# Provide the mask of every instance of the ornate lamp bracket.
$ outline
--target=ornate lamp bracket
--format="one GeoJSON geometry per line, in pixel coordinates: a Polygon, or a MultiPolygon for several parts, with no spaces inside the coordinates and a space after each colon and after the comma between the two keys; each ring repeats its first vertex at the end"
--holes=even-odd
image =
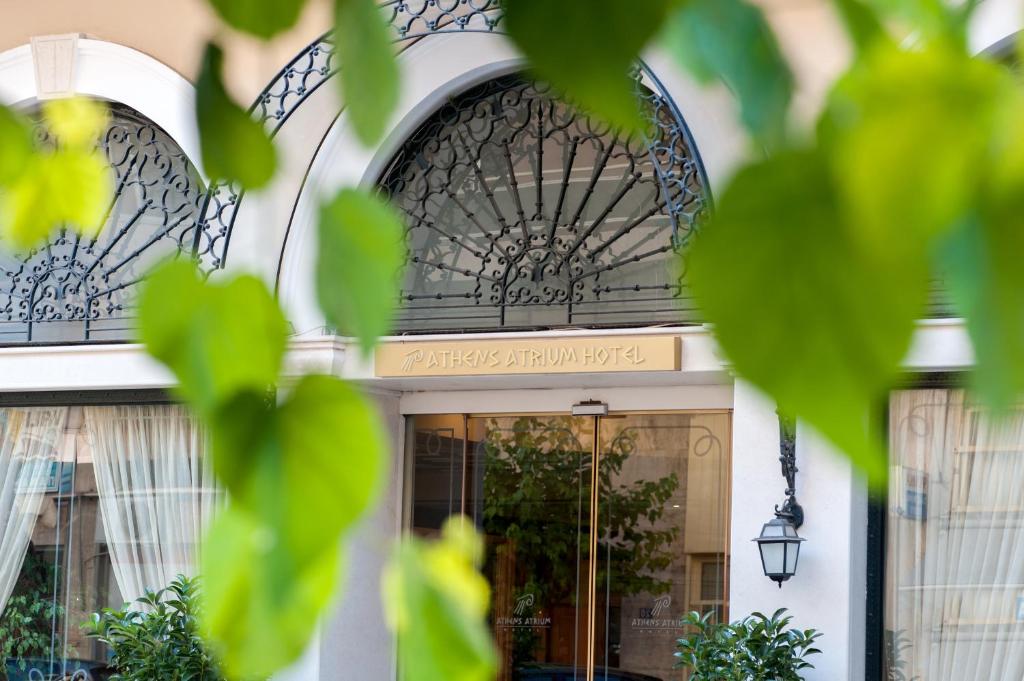
{"type": "Polygon", "coordinates": [[[797,469],[796,463],[796,419],[778,412],[780,435],[780,460],[782,474],[786,481],[787,485],[785,492],[786,498],[781,506],[776,505],[775,510],[776,517],[788,520],[797,529],[803,524],[804,512],[797,500],[795,484],[797,469]]]}

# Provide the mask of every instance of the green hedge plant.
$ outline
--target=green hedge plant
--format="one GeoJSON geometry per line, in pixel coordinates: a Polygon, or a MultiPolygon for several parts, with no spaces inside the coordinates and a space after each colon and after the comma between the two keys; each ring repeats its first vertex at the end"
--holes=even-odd
{"type": "Polygon", "coordinates": [[[821,652],[813,646],[821,634],[813,629],[801,630],[788,627],[792,619],[785,609],[779,609],[770,617],[758,612],[734,623],[717,623],[712,620],[713,612],[702,615],[692,611],[682,621],[689,629],[689,634],[677,640],[677,667],[690,670],[690,681],[802,681],[801,671],[813,667],[805,658],[821,652]]]}
{"type": "Polygon", "coordinates": [[[225,681],[212,655],[200,637],[198,622],[200,587],[197,579],[178,576],[168,587],[156,592],[148,592],[141,598],[119,610],[105,609],[83,625],[88,635],[106,644],[111,650],[110,664],[116,672],[110,681],[225,681]]]}

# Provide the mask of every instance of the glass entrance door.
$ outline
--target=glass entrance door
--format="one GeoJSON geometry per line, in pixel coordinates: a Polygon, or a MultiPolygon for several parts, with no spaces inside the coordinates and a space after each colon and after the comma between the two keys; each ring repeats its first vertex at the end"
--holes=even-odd
{"type": "Polygon", "coordinates": [[[485,572],[493,587],[492,625],[502,662],[500,681],[682,681],[683,673],[673,669],[674,641],[681,634],[680,619],[688,610],[714,611],[719,618],[727,615],[727,585],[729,413],[662,413],[583,417],[556,414],[496,416],[436,415],[413,417],[410,430],[411,528],[420,535],[436,534],[447,515],[460,512],[472,518],[486,538],[485,572]]]}

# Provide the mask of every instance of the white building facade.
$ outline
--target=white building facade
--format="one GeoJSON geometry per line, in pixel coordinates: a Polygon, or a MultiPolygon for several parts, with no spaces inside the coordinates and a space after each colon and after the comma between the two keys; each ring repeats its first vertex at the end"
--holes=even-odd
{"type": "MultiPolygon", "coordinates": [[[[798,572],[780,588],[764,576],[754,538],[783,499],[776,406],[730,372],[671,265],[748,149],[727,90],[699,86],[661,51],[643,55],[636,88],[655,113],[653,143],[623,142],[523,75],[523,62],[501,31],[495,3],[462,3],[428,23],[405,4],[393,18],[403,71],[403,92],[383,143],[370,150],[358,144],[335,92],[330,41],[318,37],[285,64],[257,99],[253,110],[275,134],[281,169],[269,189],[244,195],[209,185],[200,164],[192,82],[143,48],[54,30],[0,53],[0,101],[29,109],[49,93],[69,92],[111,101],[115,118],[104,143],[122,186],[104,236],[87,248],[67,237],[32,255],[0,256],[0,592],[8,606],[53,593],[49,647],[26,657],[46,673],[93,673],[104,653],[77,634],[75,618],[157,587],[194,565],[195,537],[216,506],[216,487],[203,471],[203,433],[166,395],[174,379],[130,339],[132,296],[146,265],[179,249],[194,254],[212,274],[254,271],[275,289],[294,330],[287,364],[294,373],[318,371],[353,379],[376,398],[394,440],[390,484],[381,506],[359,531],[344,595],[289,680],[395,679],[395,650],[380,609],[379,574],[393,539],[408,531],[430,537],[451,512],[471,516],[487,538],[486,573],[494,589],[493,627],[503,661],[501,681],[573,679],[589,666],[620,681],[684,679],[671,658],[680,616],[692,609],[731,619],[784,607],[824,635],[808,679],[1019,679],[1024,671],[1024,558],[1018,494],[1024,440],[975,409],[959,387],[973,360],[965,328],[955,317],[922,320],[906,364],[907,386],[894,393],[886,417],[893,454],[889,498],[871,503],[858,473],[811,431],[798,427],[796,494],[806,514],[798,572]],[[396,330],[369,361],[324,322],[313,289],[318,201],[346,184],[379,188],[401,208],[408,224],[409,261],[396,330]]],[[[845,58],[837,26],[821,4],[799,9],[767,8],[800,78],[796,115],[808,119],[845,58]]],[[[978,51],[999,48],[1023,23],[1015,2],[987,0],[978,13],[971,40],[978,51]]]]}

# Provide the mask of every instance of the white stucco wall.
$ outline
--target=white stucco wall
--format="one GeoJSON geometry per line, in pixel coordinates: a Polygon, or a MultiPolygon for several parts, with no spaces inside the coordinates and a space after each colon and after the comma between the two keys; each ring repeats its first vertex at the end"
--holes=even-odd
{"type": "Polygon", "coordinates": [[[824,635],[819,644],[824,653],[811,659],[816,669],[807,673],[807,681],[828,681],[863,678],[864,604],[864,550],[866,535],[866,509],[863,485],[847,461],[801,423],[797,430],[797,497],[805,512],[805,522],[798,532],[805,538],[796,575],[780,587],[764,577],[756,545],[750,540],[759,535],[762,525],[773,517],[773,508],[784,500],[785,482],[780,473],[778,420],[774,403],[748,384],[738,380],[734,389],[732,534],[730,584],[731,616],[735,619],[757,610],[769,615],[782,606],[792,611],[795,626],[819,629],[824,635]]]}

